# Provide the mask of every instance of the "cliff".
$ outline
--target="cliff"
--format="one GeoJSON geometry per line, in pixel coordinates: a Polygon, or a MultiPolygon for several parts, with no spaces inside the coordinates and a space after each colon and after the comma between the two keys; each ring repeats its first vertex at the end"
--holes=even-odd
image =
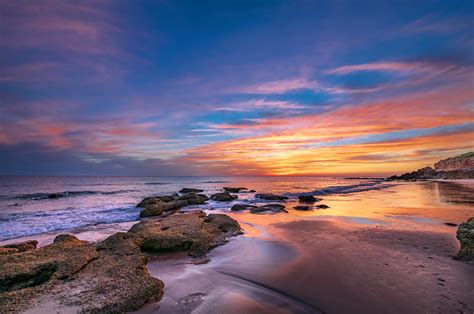
{"type": "Polygon", "coordinates": [[[470,170],[474,169],[474,152],[471,152],[466,154],[452,158],[441,160],[434,164],[435,169],[438,171],[445,170],[445,171],[458,170],[470,170]]]}
{"type": "Polygon", "coordinates": [[[425,167],[413,172],[403,174],[399,176],[393,176],[386,179],[389,180],[404,180],[408,181],[417,180],[444,179],[474,179],[474,152],[470,152],[459,156],[438,161],[434,166],[434,168],[430,167],[425,167]]]}

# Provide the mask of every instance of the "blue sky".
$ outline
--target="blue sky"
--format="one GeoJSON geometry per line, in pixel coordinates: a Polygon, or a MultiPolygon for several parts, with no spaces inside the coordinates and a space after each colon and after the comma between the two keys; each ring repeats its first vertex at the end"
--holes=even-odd
{"type": "Polygon", "coordinates": [[[473,1],[110,1],[99,1],[1,1],[0,122],[1,173],[10,174],[150,174],[158,175],[325,174],[363,173],[382,174],[409,170],[443,157],[472,150],[473,128],[473,1]],[[387,156],[386,168],[371,167],[370,154],[387,156]],[[342,144],[348,153],[331,148],[342,144]]]}

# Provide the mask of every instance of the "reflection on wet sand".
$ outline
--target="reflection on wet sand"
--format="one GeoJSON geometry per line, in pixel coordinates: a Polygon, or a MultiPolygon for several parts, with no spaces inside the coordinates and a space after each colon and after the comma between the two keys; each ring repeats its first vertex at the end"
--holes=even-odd
{"type": "Polygon", "coordinates": [[[229,213],[245,228],[245,235],[233,239],[227,244],[212,251],[205,260],[194,260],[186,256],[161,255],[149,264],[149,272],[165,281],[165,295],[161,302],[149,304],[138,312],[179,313],[372,313],[449,313],[454,312],[471,313],[474,308],[472,293],[474,286],[474,266],[450,259],[459,249],[454,227],[445,226],[444,221],[458,223],[473,215],[471,186],[440,182],[417,182],[398,185],[390,188],[350,195],[336,195],[325,197],[323,202],[331,208],[304,212],[290,209],[297,203],[287,202],[288,214],[256,215],[245,213],[229,213]]]}

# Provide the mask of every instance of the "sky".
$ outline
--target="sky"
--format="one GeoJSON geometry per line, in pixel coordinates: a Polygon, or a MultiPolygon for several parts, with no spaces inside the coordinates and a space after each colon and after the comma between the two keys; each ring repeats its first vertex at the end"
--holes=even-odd
{"type": "Polygon", "coordinates": [[[45,175],[156,175],[168,176],[287,175],[364,175],[383,176],[415,170],[444,158],[474,151],[474,1],[232,1],[48,1],[0,0],[0,174],[45,175]]]}

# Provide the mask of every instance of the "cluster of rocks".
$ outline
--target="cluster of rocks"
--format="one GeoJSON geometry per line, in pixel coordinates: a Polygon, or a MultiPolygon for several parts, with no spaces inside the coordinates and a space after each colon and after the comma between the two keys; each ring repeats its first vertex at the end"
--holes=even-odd
{"type": "Polygon", "coordinates": [[[463,155],[438,161],[434,166],[436,168],[429,167],[425,167],[412,172],[406,173],[399,176],[392,176],[386,179],[390,181],[395,180],[413,181],[420,180],[447,179],[474,179],[474,151],[463,155]]]}
{"type": "Polygon", "coordinates": [[[328,205],[322,204],[314,205],[315,202],[319,202],[323,200],[322,199],[314,197],[313,195],[303,194],[305,195],[299,195],[298,198],[300,203],[304,203],[304,205],[298,205],[294,207],[294,209],[302,211],[306,211],[311,210],[315,208],[320,209],[326,209],[330,207],[328,205]]]}
{"type": "Polygon", "coordinates": [[[227,238],[241,233],[240,225],[234,219],[222,214],[207,215],[201,211],[179,213],[165,218],[155,219],[148,219],[135,225],[127,232],[117,233],[98,243],[91,243],[79,240],[73,235],[65,234],[57,236],[52,244],[36,249],[37,241],[32,241],[0,247],[0,308],[6,312],[18,312],[34,308],[40,312],[81,312],[100,313],[123,312],[135,310],[152,300],[159,300],[163,294],[164,285],[162,281],[150,275],[146,267],[148,259],[147,252],[187,251],[190,256],[196,257],[204,255],[215,246],[223,244],[227,238]]]}

